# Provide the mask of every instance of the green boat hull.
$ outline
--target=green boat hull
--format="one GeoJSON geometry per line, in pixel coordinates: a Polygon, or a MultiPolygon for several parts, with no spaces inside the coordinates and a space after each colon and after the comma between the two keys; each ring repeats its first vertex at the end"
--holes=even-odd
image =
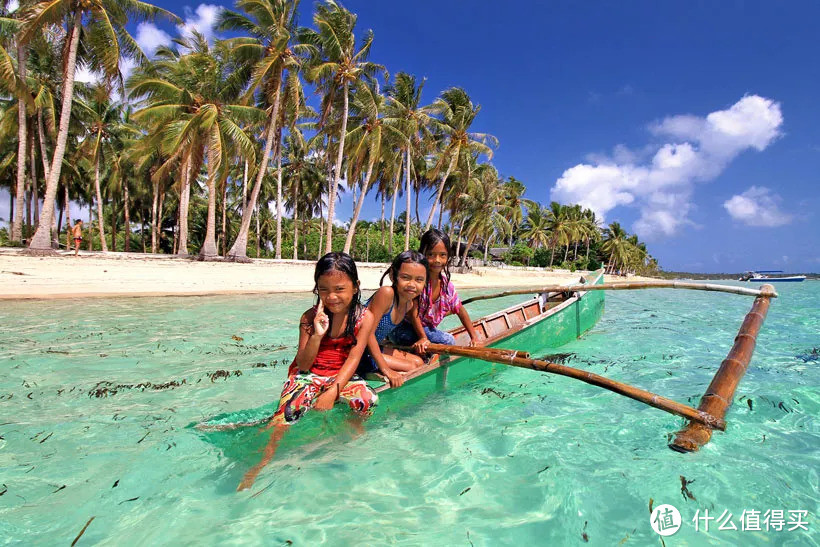
{"type": "MultiPolygon", "coordinates": [[[[545,313],[543,318],[534,318],[531,323],[508,335],[502,333],[487,346],[526,351],[534,355],[543,354],[577,339],[594,326],[604,312],[604,291],[590,291],[575,296],[545,313]]],[[[379,402],[369,424],[409,406],[418,404],[431,394],[490,377],[507,367],[470,358],[443,359],[433,370],[409,380],[399,389],[385,389],[379,381],[370,384],[379,391],[379,402]]],[[[259,425],[267,421],[275,412],[278,400],[260,407],[222,414],[199,424],[190,424],[198,429],[203,439],[220,449],[227,458],[254,461],[270,436],[259,425]]],[[[279,450],[287,451],[288,447],[299,446],[349,431],[346,418],[350,416],[349,411],[339,405],[334,410],[324,413],[310,412],[285,436],[279,450]]],[[[601,272],[595,280],[595,284],[603,283],[603,276],[601,272]]]]}

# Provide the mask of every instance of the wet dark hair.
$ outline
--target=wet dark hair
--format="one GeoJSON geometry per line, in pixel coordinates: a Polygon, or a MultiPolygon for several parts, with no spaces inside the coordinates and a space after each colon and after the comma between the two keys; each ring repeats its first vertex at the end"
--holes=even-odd
{"type": "Polygon", "coordinates": [[[426,272],[428,266],[428,262],[425,256],[419,252],[411,250],[407,250],[397,255],[390,266],[385,272],[380,280],[380,286],[382,286],[385,278],[389,275],[392,279],[392,285],[394,289],[394,304],[398,304],[398,292],[396,289],[396,281],[402,265],[406,263],[411,263],[420,264],[424,266],[426,272]]]}
{"type": "Polygon", "coordinates": [[[426,257],[426,254],[430,251],[441,241],[444,245],[448,254],[448,258],[443,270],[448,282],[450,279],[450,273],[449,268],[452,257],[452,248],[450,239],[445,233],[438,229],[432,228],[425,232],[420,239],[419,252],[426,257]]]}
{"type": "MultiPolygon", "coordinates": [[[[314,273],[314,286],[313,293],[317,295],[317,306],[319,301],[318,290],[318,281],[321,276],[333,271],[337,271],[348,276],[352,282],[355,293],[348,312],[346,329],[343,336],[354,336],[355,326],[358,318],[364,310],[361,301],[361,292],[359,279],[356,264],[350,255],[342,252],[331,252],[326,254],[317,262],[314,273]]],[[[333,317],[331,314],[330,319],[330,325],[328,329],[328,334],[330,333],[333,325],[333,317]]]]}

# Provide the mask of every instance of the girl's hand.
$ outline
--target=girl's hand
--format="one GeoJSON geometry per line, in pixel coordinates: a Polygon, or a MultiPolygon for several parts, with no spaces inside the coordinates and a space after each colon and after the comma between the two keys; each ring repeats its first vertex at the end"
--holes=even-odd
{"type": "Polygon", "coordinates": [[[471,338],[469,344],[468,342],[468,347],[477,347],[478,344],[478,340],[475,338],[471,338]]]}
{"type": "Polygon", "coordinates": [[[399,387],[403,384],[405,380],[403,375],[391,369],[384,371],[384,375],[387,377],[389,384],[391,388],[395,388],[399,387]]]}
{"type": "Polygon", "coordinates": [[[324,312],[324,307],[323,303],[320,299],[313,322],[313,334],[321,338],[325,335],[329,327],[329,318],[324,312]]]}
{"type": "Polygon", "coordinates": [[[412,345],[413,349],[416,353],[422,354],[426,354],[430,343],[429,339],[425,337],[420,339],[412,345]]]}
{"type": "Polygon", "coordinates": [[[314,407],[315,410],[324,411],[331,410],[333,407],[337,398],[338,390],[338,384],[333,384],[319,396],[316,400],[314,407]]]}

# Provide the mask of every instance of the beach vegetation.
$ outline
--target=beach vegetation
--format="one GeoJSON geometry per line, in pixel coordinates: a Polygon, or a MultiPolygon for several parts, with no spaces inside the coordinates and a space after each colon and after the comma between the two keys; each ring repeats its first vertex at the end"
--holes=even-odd
{"type": "Polygon", "coordinates": [[[481,129],[481,109],[466,89],[455,84],[426,100],[425,80],[378,62],[373,31],[361,28],[357,15],[333,0],[315,5],[310,28],[297,26],[298,1],[290,0],[241,0],[220,15],[215,29],[229,38],[209,37],[189,29],[146,56],[126,29],[128,24],[160,16],[179,24],[176,14],[132,0],[91,0],[79,4],[58,0],[51,2],[23,2],[17,11],[0,15],[0,184],[10,195],[7,243],[19,242],[40,250],[71,244],[67,228],[82,207],[89,250],[159,253],[241,261],[252,257],[314,260],[329,250],[347,250],[358,260],[388,262],[399,251],[417,246],[420,234],[434,224],[449,234],[460,267],[497,262],[548,268],[589,269],[604,266],[611,273],[654,273],[660,268],[643,243],[614,222],[604,227],[594,212],[578,204],[540,203],[527,197],[527,182],[499,172],[491,161],[499,140],[481,129]],[[96,83],[75,82],[76,68],[95,70],[96,83]],[[366,200],[380,204],[379,218],[363,219],[366,200]],[[351,219],[336,218],[340,199],[353,204],[351,219]],[[126,62],[133,67],[125,80],[122,70],[126,62]]]}

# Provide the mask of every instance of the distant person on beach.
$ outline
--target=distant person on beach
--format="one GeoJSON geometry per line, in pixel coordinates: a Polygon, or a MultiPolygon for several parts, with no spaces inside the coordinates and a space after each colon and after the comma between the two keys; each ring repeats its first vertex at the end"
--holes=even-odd
{"type": "Polygon", "coordinates": [[[75,219],[75,225],[71,228],[75,249],[75,256],[78,256],[79,249],[83,239],[82,235],[83,221],[79,219],[75,219]]]}
{"type": "Polygon", "coordinates": [[[281,394],[278,408],[267,426],[274,429],[261,461],[247,472],[237,490],[249,488],[262,468],[271,461],[282,438],[289,427],[296,422],[310,409],[330,410],[336,402],[345,401],[358,416],[368,417],[379,398],[361,377],[355,374],[374,327],[374,316],[361,302],[361,289],[355,262],[347,253],[330,252],[317,262],[314,274],[314,292],[318,297],[318,304],[303,313],[300,321],[298,349],[281,394]]]}

